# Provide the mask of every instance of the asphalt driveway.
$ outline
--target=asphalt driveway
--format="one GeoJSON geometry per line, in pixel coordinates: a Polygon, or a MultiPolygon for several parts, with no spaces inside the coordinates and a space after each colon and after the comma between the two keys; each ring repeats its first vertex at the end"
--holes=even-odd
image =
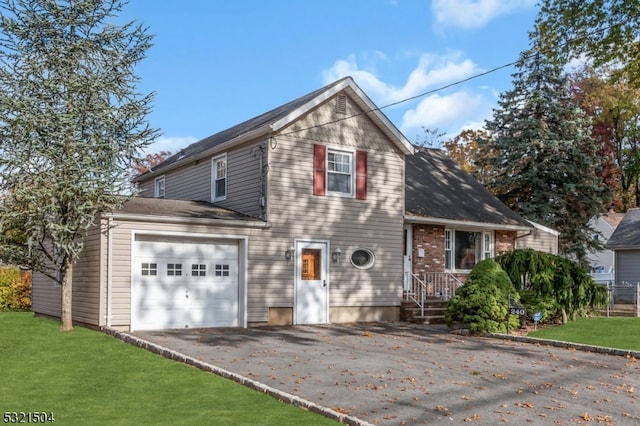
{"type": "Polygon", "coordinates": [[[640,365],[634,356],[614,355],[490,337],[473,337],[451,334],[442,326],[423,326],[398,323],[278,327],[240,329],[193,329],[134,333],[132,338],[153,343],[156,348],[164,348],[309,401],[338,413],[378,425],[443,424],[469,423],[488,425],[505,423],[543,425],[603,424],[616,425],[640,425],[640,365]]]}

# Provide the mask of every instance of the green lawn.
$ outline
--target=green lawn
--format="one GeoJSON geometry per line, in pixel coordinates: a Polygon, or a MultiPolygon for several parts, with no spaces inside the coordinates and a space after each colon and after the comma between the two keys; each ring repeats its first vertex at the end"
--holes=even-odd
{"type": "Polygon", "coordinates": [[[68,333],[58,332],[59,322],[44,318],[34,318],[31,313],[0,312],[0,409],[4,412],[45,412],[55,414],[55,423],[67,425],[183,424],[196,425],[328,425],[336,422],[305,410],[285,404],[269,396],[247,388],[226,379],[139,349],[99,332],[79,327],[68,333]]]}
{"type": "Polygon", "coordinates": [[[541,329],[528,334],[532,337],[550,339],[569,342],[629,350],[640,351],[640,318],[624,317],[607,318],[597,317],[593,318],[579,318],[564,325],[541,329]]]}

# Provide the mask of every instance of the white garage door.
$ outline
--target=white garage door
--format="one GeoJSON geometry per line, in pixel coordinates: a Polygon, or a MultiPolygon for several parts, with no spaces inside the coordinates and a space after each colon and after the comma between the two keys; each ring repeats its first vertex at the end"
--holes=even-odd
{"type": "Polygon", "coordinates": [[[132,297],[131,330],[178,328],[238,326],[238,302],[239,298],[238,261],[238,243],[234,241],[226,241],[186,242],[175,239],[158,240],[158,237],[136,236],[132,259],[132,297]]]}

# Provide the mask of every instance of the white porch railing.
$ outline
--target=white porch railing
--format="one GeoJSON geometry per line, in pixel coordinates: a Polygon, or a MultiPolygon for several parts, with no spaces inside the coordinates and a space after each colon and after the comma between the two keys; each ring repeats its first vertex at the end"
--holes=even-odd
{"type": "Polygon", "coordinates": [[[405,300],[410,300],[416,303],[421,309],[421,316],[424,316],[425,301],[429,298],[438,298],[444,300],[448,300],[454,295],[457,288],[463,285],[463,282],[456,276],[450,273],[426,272],[419,275],[406,271],[404,295],[405,300]]]}
{"type": "Polygon", "coordinates": [[[615,281],[615,277],[613,272],[606,272],[598,273],[592,272],[590,275],[596,283],[603,284],[605,285],[610,283],[614,283],[615,281]]]}

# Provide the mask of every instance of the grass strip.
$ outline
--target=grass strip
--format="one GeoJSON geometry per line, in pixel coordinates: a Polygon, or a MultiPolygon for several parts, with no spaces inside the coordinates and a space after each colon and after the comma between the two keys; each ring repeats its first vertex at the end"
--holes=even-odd
{"type": "Polygon", "coordinates": [[[532,337],[556,340],[561,341],[637,351],[640,351],[640,318],[630,317],[618,317],[612,318],[592,317],[590,318],[578,318],[563,325],[545,328],[531,332],[528,335],[532,337]]]}
{"type": "Polygon", "coordinates": [[[141,424],[172,425],[180,424],[253,425],[322,425],[337,424],[332,420],[283,403],[269,396],[247,388],[232,381],[162,357],[132,346],[97,331],[79,327],[70,332],[63,333],[58,330],[59,323],[50,319],[34,317],[30,312],[0,312],[0,408],[3,412],[45,412],[54,414],[56,423],[68,425],[137,425],[141,424]]]}

